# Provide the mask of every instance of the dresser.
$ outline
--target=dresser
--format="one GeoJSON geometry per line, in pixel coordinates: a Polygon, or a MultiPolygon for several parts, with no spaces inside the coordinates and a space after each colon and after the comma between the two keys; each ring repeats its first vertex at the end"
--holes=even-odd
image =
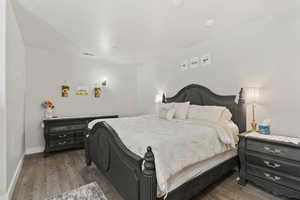
{"type": "Polygon", "coordinates": [[[248,181],[272,193],[277,196],[284,196],[290,198],[300,199],[300,142],[299,144],[291,138],[272,136],[263,136],[257,133],[246,133],[240,135],[240,139],[238,147],[238,151],[240,162],[240,170],[239,174],[240,178],[239,183],[245,186],[248,181]]]}
{"type": "Polygon", "coordinates": [[[75,149],[84,148],[85,138],[86,130],[87,132],[88,123],[93,120],[99,119],[118,118],[118,115],[112,115],[108,116],[98,116],[88,117],[66,118],[56,118],[43,120],[42,124],[44,129],[45,147],[44,154],[46,157],[49,153],[59,151],[71,149],[75,149]]]}

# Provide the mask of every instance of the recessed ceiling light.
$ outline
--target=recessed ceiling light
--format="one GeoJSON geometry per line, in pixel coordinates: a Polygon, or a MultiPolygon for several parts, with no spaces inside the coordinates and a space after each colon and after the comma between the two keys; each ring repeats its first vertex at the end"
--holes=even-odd
{"type": "Polygon", "coordinates": [[[209,19],[205,22],[205,26],[210,27],[211,27],[215,24],[215,20],[213,19],[209,19]]]}
{"type": "Polygon", "coordinates": [[[177,6],[179,6],[183,4],[183,0],[172,0],[174,5],[177,6]]]}

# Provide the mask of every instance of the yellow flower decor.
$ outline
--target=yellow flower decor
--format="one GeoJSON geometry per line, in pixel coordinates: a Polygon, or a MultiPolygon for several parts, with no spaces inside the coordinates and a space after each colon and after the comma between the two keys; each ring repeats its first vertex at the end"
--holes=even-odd
{"type": "Polygon", "coordinates": [[[76,92],[76,96],[77,95],[85,96],[88,95],[88,92],[84,90],[80,90],[76,92]]]}
{"type": "Polygon", "coordinates": [[[68,97],[70,91],[70,87],[65,85],[63,85],[62,88],[61,93],[62,97],[68,97]]]}
{"type": "Polygon", "coordinates": [[[95,88],[95,92],[94,90],[95,94],[95,97],[98,98],[99,98],[102,93],[102,92],[101,88],[95,88]]]}
{"type": "Polygon", "coordinates": [[[45,100],[43,101],[42,101],[41,105],[44,109],[48,109],[53,110],[55,107],[53,101],[49,100],[45,100]]]}

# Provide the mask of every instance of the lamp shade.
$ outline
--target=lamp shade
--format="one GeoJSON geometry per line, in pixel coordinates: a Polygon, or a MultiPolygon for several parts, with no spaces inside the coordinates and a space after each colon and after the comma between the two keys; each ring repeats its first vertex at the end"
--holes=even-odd
{"type": "Polygon", "coordinates": [[[159,91],[155,96],[155,103],[162,103],[163,99],[164,92],[163,91],[159,91]]]}
{"type": "Polygon", "coordinates": [[[246,102],[249,103],[257,103],[259,98],[260,92],[260,91],[258,87],[249,87],[247,88],[246,89],[246,102]]]}

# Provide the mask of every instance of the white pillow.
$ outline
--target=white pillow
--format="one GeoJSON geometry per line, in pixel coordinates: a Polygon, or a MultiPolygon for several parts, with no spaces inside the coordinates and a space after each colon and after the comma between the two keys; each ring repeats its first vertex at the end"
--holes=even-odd
{"type": "Polygon", "coordinates": [[[225,121],[226,122],[231,121],[232,117],[232,112],[231,114],[230,110],[225,107],[225,108],[222,113],[220,119],[220,121],[225,121]]]}
{"type": "Polygon", "coordinates": [[[232,117],[232,115],[230,111],[225,107],[219,106],[205,106],[195,105],[191,105],[189,109],[188,118],[193,119],[204,120],[212,122],[217,122],[224,121],[222,122],[230,121],[232,117]]]}
{"type": "Polygon", "coordinates": [[[171,103],[173,104],[176,111],[175,114],[175,118],[177,119],[181,119],[185,120],[187,117],[188,112],[189,110],[190,102],[185,102],[183,103],[171,103]]]}
{"type": "Polygon", "coordinates": [[[174,118],[175,114],[175,109],[173,105],[167,104],[160,104],[159,108],[159,112],[158,114],[159,118],[163,119],[172,120],[174,118]]]}

